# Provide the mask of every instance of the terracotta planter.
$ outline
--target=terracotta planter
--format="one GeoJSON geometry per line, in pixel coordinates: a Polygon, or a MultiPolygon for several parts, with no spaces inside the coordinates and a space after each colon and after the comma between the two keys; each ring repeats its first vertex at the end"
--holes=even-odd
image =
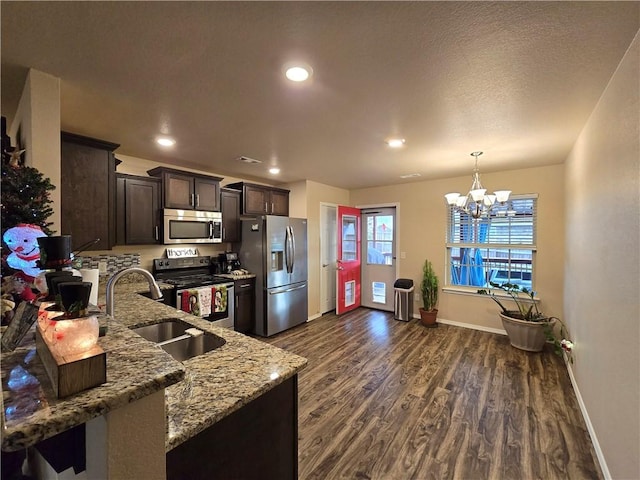
{"type": "Polygon", "coordinates": [[[516,348],[532,352],[539,352],[543,349],[546,342],[546,337],[544,331],[545,326],[549,324],[554,325],[555,319],[537,322],[525,321],[500,313],[503,325],[508,335],[511,345],[516,348]]]}
{"type": "Polygon", "coordinates": [[[438,326],[437,321],[436,321],[438,309],[435,309],[428,311],[421,308],[418,310],[420,311],[421,321],[423,325],[429,328],[433,328],[438,326]]]}

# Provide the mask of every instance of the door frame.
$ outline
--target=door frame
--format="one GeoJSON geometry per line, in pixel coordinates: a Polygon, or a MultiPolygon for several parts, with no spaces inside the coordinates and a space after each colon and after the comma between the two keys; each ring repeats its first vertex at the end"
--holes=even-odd
{"type": "MultiPolygon", "coordinates": [[[[400,248],[401,229],[399,228],[401,215],[401,208],[399,202],[387,202],[389,203],[384,203],[357,205],[353,208],[363,209],[378,208],[395,208],[396,212],[395,216],[396,222],[396,270],[395,272],[396,278],[399,278],[400,265],[403,259],[399,246],[400,248]]],[[[320,309],[322,309],[322,298],[326,294],[325,290],[326,286],[322,280],[322,259],[321,254],[325,233],[322,228],[322,223],[320,222],[320,254],[318,258],[320,291],[320,309]]],[[[329,202],[320,202],[320,209],[324,206],[335,208],[337,213],[338,204],[329,202]]],[[[335,271],[337,286],[337,268],[335,271]]],[[[337,214],[336,216],[336,230],[337,228],[337,214]]],[[[320,311],[320,315],[324,314],[320,311]]]]}
{"type": "MultiPolygon", "coordinates": [[[[395,279],[399,278],[400,266],[402,255],[400,248],[400,239],[401,235],[400,222],[400,203],[396,202],[391,202],[387,203],[371,204],[361,205],[357,205],[353,208],[357,208],[361,210],[365,209],[386,208],[395,208],[396,213],[395,218],[396,223],[395,228],[396,255],[395,274],[395,279]]],[[[365,268],[366,261],[361,263],[361,269],[365,268]]],[[[362,241],[364,241],[364,235],[362,235],[362,241]]]]}
{"type": "MultiPolygon", "coordinates": [[[[337,212],[338,204],[326,202],[320,202],[320,252],[318,264],[319,265],[320,301],[320,315],[336,309],[337,297],[334,302],[333,307],[323,312],[324,299],[327,295],[327,289],[328,285],[323,281],[323,276],[322,255],[324,247],[324,243],[328,241],[328,233],[326,229],[324,229],[323,216],[323,208],[330,208],[334,210],[335,216],[335,223],[333,231],[334,238],[337,231],[337,212]]],[[[337,265],[334,261],[333,270],[333,276],[334,278],[332,283],[334,297],[336,293],[337,271],[337,265]]],[[[337,243],[334,255],[337,261],[337,243]]]]}
{"type": "Polygon", "coordinates": [[[361,275],[361,306],[368,308],[394,312],[394,296],[393,287],[399,271],[398,264],[400,256],[398,237],[398,229],[397,206],[378,206],[376,207],[364,207],[360,208],[362,220],[362,248],[361,275]],[[368,228],[365,219],[369,214],[365,211],[383,211],[381,210],[393,211],[393,269],[386,270],[383,276],[386,277],[385,282],[388,289],[385,296],[386,300],[384,304],[378,304],[375,302],[365,302],[364,299],[370,295],[370,283],[368,283],[365,292],[365,279],[371,280],[372,276],[380,279],[379,275],[370,275],[373,270],[380,272],[379,268],[387,268],[389,267],[378,265],[372,265],[368,263],[368,258],[366,254],[368,238],[368,228]]]}

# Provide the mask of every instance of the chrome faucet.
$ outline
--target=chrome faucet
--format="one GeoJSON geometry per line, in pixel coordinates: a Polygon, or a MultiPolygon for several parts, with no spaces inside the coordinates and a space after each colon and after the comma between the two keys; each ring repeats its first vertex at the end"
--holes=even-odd
{"type": "Polygon", "coordinates": [[[116,283],[125,275],[132,273],[139,273],[145,277],[149,284],[149,289],[152,299],[155,300],[162,298],[162,294],[160,288],[149,271],[139,267],[129,267],[116,272],[108,281],[106,287],[106,313],[113,317],[114,309],[114,288],[116,283]]]}

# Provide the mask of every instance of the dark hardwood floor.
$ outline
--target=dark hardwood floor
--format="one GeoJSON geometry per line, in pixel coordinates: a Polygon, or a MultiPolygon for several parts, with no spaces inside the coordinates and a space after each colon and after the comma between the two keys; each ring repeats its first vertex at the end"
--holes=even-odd
{"type": "Polygon", "coordinates": [[[511,347],[506,336],[445,325],[432,329],[423,328],[417,319],[407,323],[394,320],[391,313],[362,308],[340,317],[329,314],[264,341],[307,358],[310,363],[299,375],[299,479],[385,479],[600,479],[602,475],[567,372],[560,358],[548,350],[541,354],[529,353],[511,347]]]}

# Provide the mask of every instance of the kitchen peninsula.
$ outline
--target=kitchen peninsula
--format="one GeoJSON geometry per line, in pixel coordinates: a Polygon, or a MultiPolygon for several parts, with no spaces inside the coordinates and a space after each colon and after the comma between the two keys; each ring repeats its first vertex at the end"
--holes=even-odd
{"type": "MultiPolygon", "coordinates": [[[[178,476],[213,478],[210,472],[240,472],[252,463],[259,468],[268,468],[267,464],[280,455],[279,478],[294,478],[297,474],[297,373],[307,364],[305,359],[230,330],[212,326],[206,321],[136,294],[148,289],[146,283],[119,283],[116,289],[114,319],[104,316],[100,321],[108,323],[107,335],[98,342],[107,353],[107,383],[63,399],[56,399],[37,354],[31,333],[18,349],[2,356],[3,422],[2,451],[13,451],[35,445],[39,442],[78,425],[87,423],[87,473],[91,465],[89,425],[97,420],[161,395],[163,418],[155,418],[155,428],[141,433],[147,435],[160,424],[166,463],[161,470],[169,479],[178,476]],[[150,342],[131,332],[130,328],[156,323],[168,318],[174,318],[223,338],[226,343],[214,351],[179,362],[150,342]],[[237,464],[231,463],[240,457],[244,459],[237,464]]],[[[157,467],[160,458],[140,453],[146,446],[141,444],[134,454],[150,465],[137,466],[147,473],[157,467]]],[[[107,433],[121,437],[136,434],[136,418],[128,415],[120,425],[127,431],[107,433]]],[[[118,456],[122,449],[112,449],[107,440],[110,455],[118,456]]],[[[165,478],[162,473],[145,478],[165,478]]],[[[107,464],[118,464],[115,457],[107,464]]]]}

